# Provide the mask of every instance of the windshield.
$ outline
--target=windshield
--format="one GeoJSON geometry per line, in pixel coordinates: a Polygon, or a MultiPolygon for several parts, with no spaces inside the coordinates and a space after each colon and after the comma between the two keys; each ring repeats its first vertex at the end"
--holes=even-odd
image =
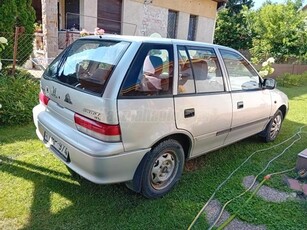
{"type": "Polygon", "coordinates": [[[129,45],[128,42],[96,40],[77,40],[69,49],[68,51],[64,52],[55,59],[49,66],[44,73],[44,78],[51,79],[61,82],[77,89],[94,93],[102,94],[105,84],[111,75],[117,64],[129,45]]]}

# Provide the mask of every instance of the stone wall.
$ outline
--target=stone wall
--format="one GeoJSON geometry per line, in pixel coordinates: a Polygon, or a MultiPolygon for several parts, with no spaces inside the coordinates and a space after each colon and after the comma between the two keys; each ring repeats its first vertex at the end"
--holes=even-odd
{"type": "Polygon", "coordinates": [[[57,0],[41,0],[42,4],[42,14],[43,34],[43,38],[44,48],[45,58],[47,59],[56,57],[58,54],[58,17],[57,0]]]}

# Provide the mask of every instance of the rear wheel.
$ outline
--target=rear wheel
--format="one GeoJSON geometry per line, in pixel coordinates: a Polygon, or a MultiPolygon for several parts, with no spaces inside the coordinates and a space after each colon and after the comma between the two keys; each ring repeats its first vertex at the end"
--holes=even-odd
{"type": "Polygon", "coordinates": [[[278,110],[273,117],[269,123],[266,128],[261,134],[266,142],[270,142],[275,140],[277,137],[280,131],[282,125],[283,119],[283,115],[281,111],[279,110],[278,110]]]}
{"type": "Polygon", "coordinates": [[[150,154],[145,164],[141,187],[141,192],[145,197],[150,198],[157,198],[162,196],[169,192],[180,178],[183,170],[184,162],[184,152],[182,147],[177,141],[173,140],[167,140],[157,145],[151,152],[147,153],[150,154]]]}

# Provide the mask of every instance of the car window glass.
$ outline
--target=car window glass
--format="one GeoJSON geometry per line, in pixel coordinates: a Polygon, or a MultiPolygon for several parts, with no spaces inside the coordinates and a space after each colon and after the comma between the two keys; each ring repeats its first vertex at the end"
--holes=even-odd
{"type": "Polygon", "coordinates": [[[120,92],[121,96],[157,96],[170,95],[172,94],[173,74],[173,60],[172,47],[167,48],[149,47],[145,45],[137,55],[137,57],[132,64],[125,79],[124,83],[120,92]]]}
{"type": "Polygon", "coordinates": [[[65,54],[51,63],[44,73],[44,77],[58,81],[82,91],[101,94],[102,93],[106,82],[111,75],[112,72],[128,47],[130,43],[124,42],[95,40],[94,40],[77,40],[65,54]]]}
{"type": "Polygon", "coordinates": [[[188,51],[191,62],[194,75],[196,90],[197,93],[220,92],[224,91],[224,84],[219,63],[218,62],[214,49],[210,48],[188,48],[188,51]]]}
{"type": "Polygon", "coordinates": [[[235,91],[238,90],[250,90],[259,89],[261,88],[261,84],[260,79],[256,72],[248,62],[239,54],[235,52],[230,51],[221,49],[220,52],[224,61],[228,74],[230,82],[231,88],[231,89],[235,91]]]}
{"type": "Polygon", "coordinates": [[[191,93],[195,93],[195,85],[194,80],[193,73],[190,60],[189,59],[188,54],[185,48],[186,47],[179,47],[178,50],[178,56],[179,66],[178,64],[179,70],[178,89],[178,93],[181,94],[191,93]]]}

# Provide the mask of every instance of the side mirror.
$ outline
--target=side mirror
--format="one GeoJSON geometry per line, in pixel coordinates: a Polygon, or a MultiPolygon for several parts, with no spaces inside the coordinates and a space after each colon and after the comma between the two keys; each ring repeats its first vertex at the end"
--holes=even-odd
{"type": "Polygon", "coordinates": [[[272,78],[266,78],[268,79],[264,79],[263,86],[264,89],[272,89],[276,88],[276,80],[272,78]]]}

